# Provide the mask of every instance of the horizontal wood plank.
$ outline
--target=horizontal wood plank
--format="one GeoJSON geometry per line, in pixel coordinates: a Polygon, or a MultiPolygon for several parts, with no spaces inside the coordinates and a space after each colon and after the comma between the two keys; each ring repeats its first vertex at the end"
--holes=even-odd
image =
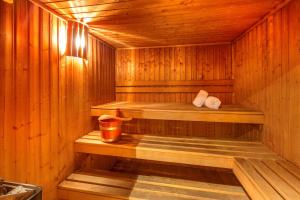
{"type": "Polygon", "coordinates": [[[97,170],[92,173],[88,171],[76,172],[72,174],[58,186],[60,195],[59,196],[67,199],[71,199],[75,193],[86,194],[87,196],[91,195],[104,197],[104,199],[110,198],[123,199],[166,199],[184,200],[193,199],[197,200],[206,199],[238,199],[245,200],[249,199],[247,195],[240,186],[230,186],[217,184],[171,178],[149,175],[132,174],[103,171],[97,170]],[[74,192],[70,196],[70,192],[74,192]]]}
{"type": "Polygon", "coordinates": [[[188,80],[184,81],[117,81],[116,86],[119,87],[129,87],[148,86],[232,86],[234,82],[233,80],[199,80],[195,81],[191,80],[188,80]]]}
{"type": "Polygon", "coordinates": [[[163,86],[158,86],[154,87],[148,86],[141,86],[139,87],[116,87],[116,92],[119,93],[197,93],[201,90],[205,90],[210,93],[232,93],[233,91],[233,86],[167,86],[169,87],[163,86]]]}
{"type": "Polygon", "coordinates": [[[143,135],[123,134],[120,141],[112,144],[110,143],[102,143],[100,136],[100,132],[94,131],[82,137],[75,142],[75,151],[77,152],[104,155],[150,160],[186,164],[226,168],[232,168],[233,158],[237,157],[252,158],[262,158],[277,159],[277,156],[262,145],[258,143],[245,142],[233,141],[229,141],[226,143],[216,140],[216,141],[199,138],[188,139],[180,138],[162,137],[143,135]]]}
{"type": "Polygon", "coordinates": [[[237,106],[229,105],[224,105],[220,110],[214,110],[206,108],[198,108],[190,104],[168,103],[140,103],[120,102],[111,103],[97,106],[91,106],[91,116],[99,116],[105,114],[119,115],[123,117],[149,119],[172,120],[196,121],[217,122],[241,123],[258,124],[263,124],[264,120],[264,116],[262,112],[249,109],[237,106]]]}

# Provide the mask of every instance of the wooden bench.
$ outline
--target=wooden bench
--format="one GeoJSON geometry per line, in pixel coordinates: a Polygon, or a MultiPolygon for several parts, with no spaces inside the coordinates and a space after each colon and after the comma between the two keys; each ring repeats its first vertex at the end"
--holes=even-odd
{"type": "MultiPolygon", "coordinates": [[[[252,142],[229,140],[218,140],[199,138],[166,137],[145,135],[123,134],[119,142],[112,144],[100,142],[100,131],[93,131],[75,141],[75,152],[131,158],[165,162],[232,169],[234,173],[243,186],[248,195],[255,200],[279,200],[283,199],[292,200],[300,200],[300,169],[294,165],[282,159],[258,142],[252,142]]],[[[104,172],[89,174],[80,172],[73,174],[59,186],[60,195],[66,199],[83,199],[93,200],[100,196],[104,199],[208,199],[248,199],[247,195],[240,191],[236,193],[226,186],[214,185],[197,181],[192,183],[186,180],[164,178],[159,176],[151,177],[137,175],[132,177],[126,174],[108,174],[104,172]]],[[[91,112],[93,117],[105,114],[118,115],[125,117],[152,119],[219,122],[263,124],[264,116],[261,112],[234,106],[228,106],[216,111],[184,104],[160,104],[118,102],[92,107],[91,112]]]]}
{"type": "Polygon", "coordinates": [[[264,124],[264,114],[259,111],[250,109],[235,105],[226,105],[222,106],[219,110],[215,110],[206,108],[197,108],[191,104],[171,103],[143,103],[117,102],[113,102],[115,103],[110,103],[91,107],[91,116],[99,116],[104,114],[115,115],[119,115],[123,117],[131,118],[148,119],[170,120],[193,121],[218,122],[237,123],[260,124],[264,124]]]}
{"type": "Polygon", "coordinates": [[[123,134],[119,142],[111,144],[102,142],[100,138],[100,131],[94,131],[82,137],[75,142],[75,152],[95,154],[131,158],[168,162],[176,163],[197,165],[232,169],[234,158],[250,158],[273,159],[278,159],[277,155],[266,148],[265,146],[258,142],[235,141],[223,140],[216,140],[201,138],[194,138],[166,137],[145,135],[123,134]]]}
{"type": "Polygon", "coordinates": [[[157,200],[161,199],[166,200],[202,200],[206,199],[215,200],[233,200],[237,199],[242,200],[248,200],[249,198],[241,186],[237,186],[225,185],[195,181],[151,175],[138,175],[106,171],[94,171],[92,172],[85,171],[81,172],[76,172],[72,174],[58,186],[58,195],[60,200],[91,200],[102,199],[106,200],[127,199],[137,199],[141,200],[145,199],[152,200],[157,200]]]}
{"type": "Polygon", "coordinates": [[[300,199],[300,169],[294,165],[287,161],[283,160],[266,160],[250,159],[236,158],[233,167],[233,171],[251,198],[256,200],[296,200],[300,199]]]}

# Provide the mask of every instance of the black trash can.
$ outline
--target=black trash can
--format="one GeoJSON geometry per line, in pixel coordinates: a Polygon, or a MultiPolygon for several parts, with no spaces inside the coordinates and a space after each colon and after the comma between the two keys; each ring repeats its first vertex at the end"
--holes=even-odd
{"type": "Polygon", "coordinates": [[[11,182],[1,181],[0,179],[0,187],[8,192],[19,186],[21,186],[27,191],[25,195],[22,196],[21,194],[16,196],[14,195],[0,195],[0,200],[7,200],[5,199],[14,200],[42,200],[42,188],[38,186],[27,184],[11,182]]]}

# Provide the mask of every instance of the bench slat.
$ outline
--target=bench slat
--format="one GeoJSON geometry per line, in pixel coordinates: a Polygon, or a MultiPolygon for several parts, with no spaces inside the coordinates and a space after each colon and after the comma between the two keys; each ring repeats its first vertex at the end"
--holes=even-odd
{"type": "Polygon", "coordinates": [[[250,159],[251,164],[252,164],[261,175],[261,176],[267,180],[269,184],[273,186],[274,189],[278,192],[286,199],[300,199],[300,195],[292,188],[282,179],[278,176],[271,170],[265,165],[260,161],[252,159],[250,159]]]}
{"type": "Polygon", "coordinates": [[[277,163],[281,165],[283,167],[288,171],[298,178],[299,180],[300,178],[300,168],[299,168],[295,165],[285,160],[277,160],[277,163]]]}
{"type": "Polygon", "coordinates": [[[94,175],[88,172],[78,172],[72,174],[64,181],[58,187],[62,196],[66,196],[69,190],[70,191],[88,194],[120,199],[140,199],[157,200],[155,199],[178,200],[232,200],[236,199],[245,200],[249,200],[249,199],[245,192],[238,186],[225,186],[218,184],[214,184],[192,181],[154,176],[138,175],[134,176],[131,174],[122,173],[122,177],[117,173],[106,171],[102,173],[100,170],[94,175]]]}
{"type": "Polygon", "coordinates": [[[252,199],[275,200],[283,200],[283,199],[277,192],[258,172],[251,164],[248,160],[240,158],[236,158],[234,164],[233,169],[234,173],[237,177],[248,193],[252,199]]]}
{"type": "Polygon", "coordinates": [[[206,144],[206,139],[198,138],[193,138],[193,140],[189,140],[185,138],[179,138],[173,139],[169,137],[158,137],[145,135],[123,134],[119,142],[111,144],[102,142],[100,138],[100,132],[95,131],[75,141],[75,151],[77,152],[86,153],[133,158],[186,164],[199,165],[231,169],[233,160],[234,157],[269,159],[278,159],[277,155],[269,150],[263,145],[256,142],[252,144],[249,142],[241,142],[237,141],[235,146],[235,141],[227,142],[226,140],[222,141],[217,140],[215,141],[211,140],[206,144]]]}
{"type": "Polygon", "coordinates": [[[119,114],[124,117],[132,118],[149,119],[172,120],[195,121],[218,122],[239,123],[260,124],[264,124],[264,114],[260,111],[254,110],[247,108],[242,107],[238,105],[223,105],[219,110],[215,110],[202,107],[203,108],[198,108],[191,104],[175,103],[153,103],[131,102],[114,102],[106,104],[91,107],[91,116],[99,116],[104,114],[111,115],[115,115],[119,114]]]}
{"type": "Polygon", "coordinates": [[[300,180],[295,176],[285,169],[278,164],[277,162],[269,160],[266,160],[262,162],[275,173],[276,173],[276,175],[283,179],[283,180],[291,186],[295,190],[300,194],[300,180]]]}

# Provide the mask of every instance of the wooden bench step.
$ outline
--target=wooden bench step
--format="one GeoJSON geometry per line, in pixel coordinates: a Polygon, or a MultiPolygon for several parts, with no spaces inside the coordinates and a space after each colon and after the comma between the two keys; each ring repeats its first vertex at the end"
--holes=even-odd
{"type": "Polygon", "coordinates": [[[233,171],[244,187],[252,199],[281,200],[283,199],[288,200],[296,200],[300,199],[300,169],[287,161],[281,160],[265,160],[249,159],[237,158],[234,163],[233,171]]]}
{"type": "Polygon", "coordinates": [[[254,142],[233,141],[223,140],[215,140],[200,138],[182,138],[166,137],[143,135],[123,134],[119,142],[113,143],[103,143],[100,139],[100,132],[94,131],[75,141],[75,151],[77,152],[122,157],[133,158],[166,162],[197,165],[232,169],[233,159],[234,157],[248,158],[279,159],[276,155],[260,143],[254,142]]]}
{"type": "Polygon", "coordinates": [[[124,173],[139,174],[148,175],[150,174],[156,176],[161,176],[179,179],[193,180],[195,181],[215,183],[217,184],[226,185],[241,186],[238,180],[230,169],[216,168],[205,167],[201,166],[176,164],[172,163],[168,163],[162,162],[141,160],[124,158],[118,158],[111,169],[111,170],[124,173]]]}
{"type": "Polygon", "coordinates": [[[115,102],[91,107],[91,116],[99,116],[104,114],[113,115],[118,115],[123,117],[145,119],[173,120],[190,121],[218,122],[239,123],[260,124],[264,124],[264,114],[260,111],[254,110],[236,105],[226,105],[222,106],[219,110],[215,110],[206,108],[197,108],[191,104],[173,103],[151,103],[115,102]]]}
{"type": "Polygon", "coordinates": [[[70,200],[79,200],[86,199],[84,200],[107,199],[137,199],[141,200],[145,199],[152,200],[162,199],[167,200],[193,200],[212,199],[232,200],[236,199],[243,200],[249,199],[247,195],[241,187],[201,182],[179,179],[156,176],[144,175],[139,175],[106,171],[102,171],[92,172],[85,171],[81,172],[76,172],[72,174],[58,186],[59,199],[70,200]]]}

